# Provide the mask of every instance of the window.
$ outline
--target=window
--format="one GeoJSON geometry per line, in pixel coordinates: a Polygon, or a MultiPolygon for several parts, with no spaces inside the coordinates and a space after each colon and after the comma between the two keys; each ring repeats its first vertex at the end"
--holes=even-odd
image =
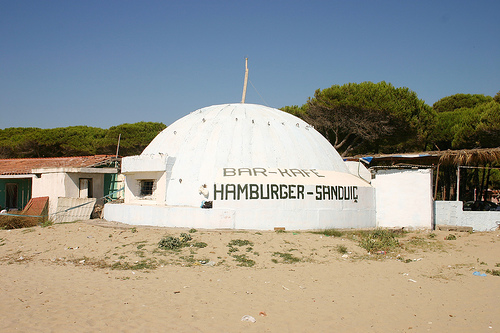
{"type": "Polygon", "coordinates": [[[154,180],[140,180],[140,196],[149,196],[153,194],[154,184],[154,180]]]}

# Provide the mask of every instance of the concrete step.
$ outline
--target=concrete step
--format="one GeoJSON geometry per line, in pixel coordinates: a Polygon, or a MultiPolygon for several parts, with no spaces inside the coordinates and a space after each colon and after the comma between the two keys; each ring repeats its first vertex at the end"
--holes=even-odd
{"type": "Polygon", "coordinates": [[[442,225],[437,225],[436,228],[437,230],[446,231],[466,232],[473,232],[473,228],[472,227],[464,226],[460,226],[442,225]]]}

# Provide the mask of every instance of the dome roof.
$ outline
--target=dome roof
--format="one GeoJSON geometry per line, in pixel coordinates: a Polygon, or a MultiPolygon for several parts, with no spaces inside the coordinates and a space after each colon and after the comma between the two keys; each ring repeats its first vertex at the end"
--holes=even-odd
{"type": "Polygon", "coordinates": [[[349,173],[346,164],[334,148],[319,132],[295,116],[273,108],[249,104],[226,104],[202,108],[180,119],[158,134],[140,156],[125,157],[122,161],[122,171],[125,176],[124,205],[105,205],[105,218],[126,223],[182,227],[209,228],[260,229],[271,230],[278,225],[293,230],[336,228],[375,227],[375,212],[374,189],[368,183],[349,173]]]}
{"type": "Polygon", "coordinates": [[[182,173],[186,178],[205,180],[214,179],[216,171],[225,167],[256,167],[269,168],[273,167],[326,170],[348,172],[343,160],[334,148],[319,132],[302,120],[290,114],[277,109],[259,105],[238,103],[210,106],[197,110],[178,120],[161,132],[145,149],[141,155],[150,155],[163,154],[176,158],[173,173],[182,173]]]}

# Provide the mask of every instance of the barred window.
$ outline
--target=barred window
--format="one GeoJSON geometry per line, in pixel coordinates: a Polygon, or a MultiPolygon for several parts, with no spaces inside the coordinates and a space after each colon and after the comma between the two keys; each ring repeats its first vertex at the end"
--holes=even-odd
{"type": "Polygon", "coordinates": [[[148,196],[153,194],[154,184],[154,180],[140,180],[140,196],[148,196]]]}

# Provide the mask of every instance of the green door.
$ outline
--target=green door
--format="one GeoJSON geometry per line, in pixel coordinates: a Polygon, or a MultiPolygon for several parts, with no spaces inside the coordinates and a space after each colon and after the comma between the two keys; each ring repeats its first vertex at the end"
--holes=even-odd
{"type": "Polygon", "coordinates": [[[31,178],[23,179],[14,178],[12,179],[0,179],[0,205],[2,209],[6,207],[12,209],[22,210],[31,198],[31,178]]]}
{"type": "Polygon", "coordinates": [[[109,195],[108,199],[118,199],[119,195],[118,191],[119,189],[118,174],[105,174],[104,177],[104,195],[105,197],[109,195]]]}

